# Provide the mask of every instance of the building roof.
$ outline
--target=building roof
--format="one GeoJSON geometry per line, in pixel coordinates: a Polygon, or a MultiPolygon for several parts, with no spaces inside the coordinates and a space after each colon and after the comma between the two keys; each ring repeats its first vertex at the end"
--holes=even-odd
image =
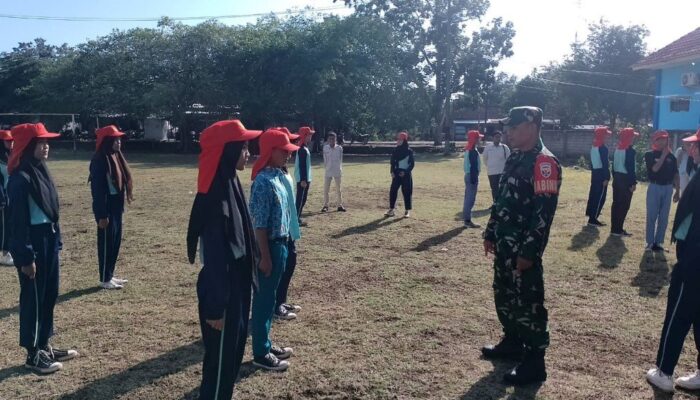
{"type": "Polygon", "coordinates": [[[700,28],[698,28],[661,49],[651,54],[631,67],[635,70],[649,70],[660,69],[664,67],[681,64],[690,61],[700,59],[700,28]]]}

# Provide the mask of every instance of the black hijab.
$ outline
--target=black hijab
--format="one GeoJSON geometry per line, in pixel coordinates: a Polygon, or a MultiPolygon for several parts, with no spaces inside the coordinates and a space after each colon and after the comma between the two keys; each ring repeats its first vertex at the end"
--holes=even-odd
{"type": "Polygon", "coordinates": [[[2,141],[0,141],[0,161],[6,164],[8,163],[9,156],[11,151],[7,149],[2,141]]]}
{"type": "Polygon", "coordinates": [[[188,229],[187,238],[188,258],[190,263],[194,263],[199,238],[205,226],[211,221],[219,219],[224,219],[224,233],[233,253],[234,248],[237,254],[245,254],[245,260],[256,269],[260,255],[255,239],[252,221],[249,212],[244,192],[237,175],[236,166],[239,160],[245,142],[230,142],[225,145],[217,171],[208,193],[197,193],[192,209],[188,229]]]}
{"type": "Polygon", "coordinates": [[[34,153],[37,143],[35,138],[27,147],[24,151],[16,172],[21,173],[30,184],[30,195],[36,204],[53,223],[59,222],[59,206],[57,190],[51,175],[46,165],[45,161],[36,159],[34,153]]]}
{"type": "Polygon", "coordinates": [[[409,156],[410,151],[409,147],[408,140],[404,140],[402,144],[395,147],[395,148],[392,153],[391,162],[393,163],[397,163],[402,160],[409,156]]]}

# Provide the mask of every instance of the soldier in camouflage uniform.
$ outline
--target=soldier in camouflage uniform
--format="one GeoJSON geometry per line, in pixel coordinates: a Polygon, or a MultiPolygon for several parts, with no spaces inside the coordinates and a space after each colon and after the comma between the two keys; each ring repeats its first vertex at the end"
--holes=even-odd
{"type": "Polygon", "coordinates": [[[557,205],[561,181],[561,168],[557,159],[544,146],[540,137],[542,110],[535,107],[518,107],[510,110],[509,117],[502,121],[508,131],[509,144],[517,150],[508,158],[488,224],[484,234],[485,255],[494,254],[494,293],[497,315],[503,327],[504,336],[499,344],[483,347],[482,352],[486,358],[520,359],[520,364],[503,377],[506,382],[517,385],[546,381],[546,372],[544,359],[545,351],[549,344],[548,317],[544,302],[544,288],[542,258],[557,205]]]}

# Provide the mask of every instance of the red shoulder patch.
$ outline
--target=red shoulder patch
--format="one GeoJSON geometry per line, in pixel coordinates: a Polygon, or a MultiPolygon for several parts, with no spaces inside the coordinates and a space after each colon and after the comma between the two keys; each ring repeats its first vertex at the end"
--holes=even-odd
{"type": "Polygon", "coordinates": [[[559,175],[558,162],[552,157],[541,154],[536,157],[534,176],[534,191],[536,195],[545,194],[558,194],[559,190],[559,175]]]}

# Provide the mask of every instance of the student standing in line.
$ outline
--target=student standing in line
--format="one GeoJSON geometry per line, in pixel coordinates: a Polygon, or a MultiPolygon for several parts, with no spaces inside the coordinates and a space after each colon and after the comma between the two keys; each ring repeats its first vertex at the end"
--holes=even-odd
{"type": "Polygon", "coordinates": [[[49,154],[48,139],[60,136],[47,131],[43,124],[24,124],[13,127],[11,132],[16,144],[8,163],[9,179],[8,190],[11,207],[10,222],[13,231],[10,242],[10,250],[18,271],[20,286],[19,312],[20,332],[20,346],[27,350],[26,368],[42,374],[53,373],[63,368],[62,363],[79,355],[75,350],[62,350],[52,347],[49,340],[53,333],[53,321],[54,309],[59,289],[59,253],[62,247],[59,223],[59,202],[55,184],[45,162],[49,154]]]}
{"type": "Polygon", "coordinates": [[[624,223],[631,204],[632,198],[637,186],[636,171],[636,152],[632,146],[635,138],[640,135],[631,128],[623,128],[619,134],[619,142],[613,158],[613,201],[611,211],[611,235],[621,237],[628,237],[633,236],[624,229],[624,223]]]}
{"type": "MultiPolygon", "coordinates": [[[[693,159],[689,155],[690,143],[684,141],[681,146],[676,150],[675,155],[678,163],[680,190],[681,196],[690,181],[691,176],[697,168],[697,166],[693,159]]],[[[684,137],[686,138],[694,136],[694,135],[689,133],[684,137]]]]}
{"type": "Polygon", "coordinates": [[[302,219],[303,208],[306,204],[312,180],[311,161],[310,152],[308,146],[310,144],[315,133],[311,128],[306,126],[300,128],[298,132],[300,149],[297,153],[295,160],[296,199],[296,209],[300,226],[304,226],[302,219]]]}
{"type": "Polygon", "coordinates": [[[484,137],[478,130],[472,130],[468,132],[468,139],[465,147],[463,167],[464,171],[465,191],[463,206],[464,228],[480,228],[480,226],[472,222],[472,210],[475,204],[477,194],[478,190],[479,176],[481,170],[480,157],[477,148],[478,143],[484,137]]]}
{"type": "Polygon", "coordinates": [[[125,199],[130,205],[133,200],[133,181],[129,166],[121,150],[121,139],[125,134],[112,124],[96,131],[97,140],[95,153],[90,164],[90,179],[92,199],[92,207],[97,225],[97,236],[98,268],[101,288],[110,290],[121,289],[128,280],[115,277],[114,273],[122,239],[122,227],[125,199]]]}
{"type": "Polygon", "coordinates": [[[0,144],[0,265],[11,266],[15,266],[9,250],[10,227],[9,222],[9,204],[7,194],[7,187],[9,180],[9,176],[7,168],[8,159],[13,146],[13,139],[10,130],[0,130],[0,140],[3,144],[0,144]]]}
{"type": "Polygon", "coordinates": [[[665,237],[672,200],[677,203],[680,198],[679,181],[679,175],[677,167],[677,161],[669,146],[669,134],[665,131],[657,131],[652,137],[652,150],[645,153],[644,157],[649,179],[646,201],[647,212],[646,219],[646,251],[664,252],[663,244],[665,237]]]}
{"type": "Polygon", "coordinates": [[[486,165],[491,191],[493,201],[495,202],[497,196],[500,180],[504,170],[506,162],[511,153],[510,147],[502,143],[502,134],[500,131],[496,131],[493,136],[493,140],[492,144],[487,144],[484,149],[483,154],[483,160],[486,165]]]}
{"type": "Polygon", "coordinates": [[[404,200],[405,211],[404,218],[410,218],[410,213],[412,209],[412,199],[413,187],[412,172],[415,166],[414,153],[410,147],[408,141],[409,137],[407,132],[400,132],[397,136],[397,145],[392,154],[390,164],[390,171],[392,179],[390,190],[390,206],[385,216],[390,217],[395,216],[395,207],[398,195],[399,188],[401,189],[404,200]]]}
{"type": "Polygon", "coordinates": [[[329,194],[331,183],[334,180],[337,194],[337,211],[342,212],[347,211],[343,204],[343,200],[341,187],[342,179],[343,147],[336,143],[337,135],[333,132],[329,132],[327,140],[328,142],[323,148],[323,155],[325,170],[324,193],[324,205],[321,211],[326,213],[329,208],[329,194]]]}
{"type": "Polygon", "coordinates": [[[200,137],[201,153],[199,157],[198,191],[192,208],[187,235],[188,261],[194,264],[198,243],[202,265],[197,284],[199,320],[205,349],[200,390],[200,399],[231,399],[243,357],[247,337],[252,287],[257,283],[257,268],[260,258],[251,218],[243,189],[238,176],[238,171],[243,171],[249,156],[247,142],[258,137],[263,132],[247,130],[239,120],[218,121],[203,131],[200,137]]]}
{"type": "MultiPolygon", "coordinates": [[[[700,352],[700,174],[694,173],[678,205],[672,231],[672,240],[676,242],[677,263],[674,267],[671,275],[666,312],[657,354],[656,367],[647,372],[646,378],[654,386],[666,392],[674,392],[673,375],[687,335],[692,325],[694,332],[696,350],[700,352]]],[[[678,378],[674,383],[685,390],[700,390],[700,353],[697,362],[697,370],[692,374],[678,378]]],[[[683,140],[690,145],[688,152],[696,164],[700,164],[700,130],[694,135],[683,140]]]]}
{"type": "Polygon", "coordinates": [[[607,126],[596,127],[594,134],[594,140],[590,155],[591,167],[591,184],[587,204],[586,215],[588,218],[588,225],[595,227],[602,227],[606,225],[598,220],[607,197],[608,185],[611,177],[610,172],[609,151],[605,143],[612,134],[607,126]]]}
{"type": "Polygon", "coordinates": [[[289,205],[294,200],[289,198],[285,185],[286,179],[284,169],[292,152],[297,151],[299,147],[291,144],[288,135],[279,130],[268,130],[260,136],[260,155],[253,168],[252,175],[253,183],[251,188],[250,209],[256,236],[261,252],[259,287],[253,298],[251,325],[252,329],[253,365],[266,370],[283,371],[290,365],[285,360],[293,354],[292,348],[274,346],[269,336],[276,304],[276,292],[285,269],[288,255],[288,244],[291,234],[290,229],[292,216],[290,210],[295,209],[289,205]]]}

